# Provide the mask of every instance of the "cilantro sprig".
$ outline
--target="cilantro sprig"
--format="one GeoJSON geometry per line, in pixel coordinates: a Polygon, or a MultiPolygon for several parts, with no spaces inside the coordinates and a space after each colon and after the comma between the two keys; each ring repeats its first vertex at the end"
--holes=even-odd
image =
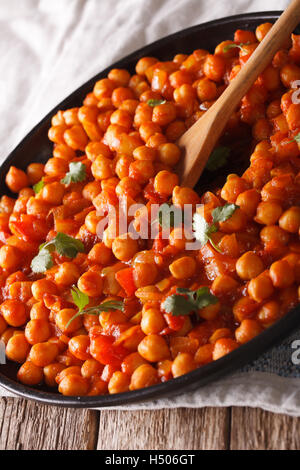
{"type": "Polygon", "coordinates": [[[208,287],[202,287],[198,289],[193,291],[185,288],[177,288],[176,293],[171,295],[166,298],[162,304],[162,307],[164,311],[173,315],[173,316],[177,316],[188,315],[210,305],[218,303],[218,298],[211,293],[208,287]]]}
{"type": "Polygon", "coordinates": [[[33,185],[33,189],[35,193],[36,194],[37,194],[42,190],[45,185],[44,181],[42,180],[39,181],[39,182],[33,185]]]}
{"type": "Polygon", "coordinates": [[[71,183],[75,183],[84,181],[86,178],[86,165],[81,162],[71,162],[69,165],[69,171],[61,181],[61,183],[68,185],[71,183]]]}
{"type": "Polygon", "coordinates": [[[239,207],[238,205],[232,204],[227,203],[223,206],[215,208],[212,212],[212,217],[213,221],[211,224],[207,222],[203,215],[195,213],[193,217],[193,227],[195,238],[200,242],[202,246],[209,242],[210,242],[216,251],[222,253],[222,251],[217,247],[212,238],[212,234],[218,231],[218,223],[228,220],[239,207]]]}
{"type": "Polygon", "coordinates": [[[166,102],[166,100],[162,99],[149,99],[147,102],[147,103],[150,107],[154,107],[159,105],[167,103],[166,102]]]}
{"type": "Polygon", "coordinates": [[[68,257],[69,258],[75,258],[78,253],[84,252],[84,246],[81,241],[59,231],[54,238],[48,242],[44,243],[39,247],[39,251],[38,255],[34,257],[31,263],[31,268],[33,272],[38,273],[42,273],[46,271],[52,267],[54,263],[51,254],[52,252],[56,251],[59,255],[68,257]]]}
{"type": "Polygon", "coordinates": [[[230,153],[230,148],[224,146],[220,146],[216,148],[215,148],[211,154],[208,160],[206,165],[206,169],[212,172],[217,170],[223,167],[227,164],[229,155],[230,153]]]}
{"type": "Polygon", "coordinates": [[[78,312],[67,322],[66,329],[74,319],[84,314],[95,315],[99,316],[100,313],[104,311],[119,310],[124,311],[124,303],[121,301],[117,301],[113,300],[104,302],[100,305],[86,308],[84,307],[89,304],[89,299],[88,295],[79,290],[76,286],[72,286],[71,293],[74,304],[78,307],[78,312]]]}
{"type": "Polygon", "coordinates": [[[245,42],[247,43],[231,44],[226,44],[228,45],[224,46],[223,51],[225,53],[229,51],[230,49],[238,47],[236,48],[240,48],[238,49],[243,50],[244,46],[246,46],[250,44],[250,42],[245,42]]]}

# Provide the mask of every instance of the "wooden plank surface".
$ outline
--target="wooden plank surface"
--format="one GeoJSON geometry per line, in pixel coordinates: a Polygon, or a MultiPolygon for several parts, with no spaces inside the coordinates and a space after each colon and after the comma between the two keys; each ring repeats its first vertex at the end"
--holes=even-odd
{"type": "Polygon", "coordinates": [[[221,450],[225,449],[240,450],[279,449],[300,450],[300,419],[267,412],[257,409],[234,407],[230,408],[182,409],[151,411],[98,411],[68,409],[45,406],[19,399],[0,398],[0,450],[31,449],[59,450],[94,449],[112,450],[164,449],[193,450],[212,449],[221,450]]]}
{"type": "Polygon", "coordinates": [[[300,450],[300,419],[284,415],[272,413],[258,409],[233,407],[232,410],[230,447],[233,450],[237,449],[242,450],[300,450]]]}
{"type": "Polygon", "coordinates": [[[216,449],[220,450],[227,449],[229,444],[228,438],[229,434],[229,420],[230,410],[225,408],[187,409],[180,408],[171,410],[145,411],[101,411],[100,415],[98,449],[114,450],[147,449],[164,450],[179,449],[187,450],[202,449],[216,449]]]}
{"type": "Polygon", "coordinates": [[[40,405],[25,400],[8,398],[1,398],[0,403],[0,449],[3,450],[43,450],[65,450],[78,449],[83,450],[95,448],[98,431],[98,412],[86,410],[78,410],[40,405]]]}

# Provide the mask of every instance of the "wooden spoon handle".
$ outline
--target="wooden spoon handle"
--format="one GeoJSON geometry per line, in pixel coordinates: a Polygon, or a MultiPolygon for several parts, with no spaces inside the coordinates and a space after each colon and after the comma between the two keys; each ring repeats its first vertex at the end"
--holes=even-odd
{"type": "Polygon", "coordinates": [[[245,64],[240,71],[213,106],[209,109],[213,109],[220,115],[220,113],[226,116],[230,115],[235,109],[244,95],[245,95],[260,73],[262,73],[266,66],[272,59],[275,54],[298,24],[300,20],[300,0],[293,0],[276,22],[245,64]]]}
{"type": "Polygon", "coordinates": [[[177,143],[184,153],[183,157],[180,161],[176,169],[181,178],[181,185],[193,187],[196,184],[217,141],[221,135],[230,117],[240,103],[241,100],[251,87],[259,75],[262,73],[272,60],[272,58],[300,21],[300,0],[293,0],[252,54],[246,63],[224,91],[216,102],[207,110],[203,116],[199,119],[178,139],[177,143]]]}

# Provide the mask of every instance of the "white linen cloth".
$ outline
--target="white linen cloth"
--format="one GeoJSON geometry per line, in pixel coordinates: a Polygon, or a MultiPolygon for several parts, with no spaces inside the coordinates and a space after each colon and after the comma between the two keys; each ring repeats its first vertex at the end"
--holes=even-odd
{"type": "MultiPolygon", "coordinates": [[[[211,20],[235,14],[258,11],[283,10],[287,5],[289,0],[237,0],[230,2],[224,0],[139,0],[0,0],[0,7],[0,152],[0,163],[30,129],[59,102],[80,85],[107,66],[133,51],[157,39],[187,27],[211,20]]],[[[166,399],[118,408],[125,409],[150,409],[182,407],[223,406],[245,406],[260,407],[266,410],[300,416],[300,375],[295,367],[292,374],[277,368],[278,360],[274,356],[279,352],[276,348],[267,356],[269,367],[261,368],[265,361],[261,360],[247,371],[238,372],[192,393],[184,393],[170,400],[166,399]]],[[[283,364],[289,361],[290,342],[286,342],[283,364]]],[[[0,388],[0,396],[10,396],[7,391],[0,388]]]]}

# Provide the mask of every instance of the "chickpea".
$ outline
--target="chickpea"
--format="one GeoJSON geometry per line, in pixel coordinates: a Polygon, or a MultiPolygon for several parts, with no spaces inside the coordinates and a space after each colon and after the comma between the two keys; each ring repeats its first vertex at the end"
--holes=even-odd
{"type": "Polygon", "coordinates": [[[262,328],[256,320],[250,319],[246,319],[241,322],[240,326],[236,329],[235,334],[235,335],[237,342],[243,344],[249,341],[262,332],[262,328]]]}
{"type": "Polygon", "coordinates": [[[54,361],[58,353],[58,347],[56,344],[49,342],[45,342],[39,343],[33,345],[31,349],[28,358],[29,362],[30,361],[34,364],[39,367],[44,367],[48,365],[54,361]]]}
{"type": "Polygon", "coordinates": [[[232,233],[242,231],[245,227],[247,223],[247,219],[246,216],[241,209],[236,209],[235,211],[230,218],[223,222],[220,222],[220,230],[223,232],[228,233],[232,233]]]}
{"type": "Polygon", "coordinates": [[[185,279],[190,278],[195,274],[197,265],[196,266],[196,262],[193,258],[186,256],[184,256],[174,261],[169,267],[169,269],[172,275],[177,279],[185,279]]]}
{"type": "Polygon", "coordinates": [[[190,372],[196,368],[196,364],[192,355],[188,353],[181,353],[177,355],[177,356],[174,360],[172,366],[172,373],[174,378],[175,378],[190,372]]]}
{"type": "Polygon", "coordinates": [[[203,70],[206,77],[211,80],[215,82],[219,82],[222,78],[225,71],[225,63],[224,59],[220,56],[217,56],[209,54],[205,58],[203,70]]]}
{"type": "Polygon", "coordinates": [[[113,161],[108,158],[104,157],[101,155],[97,157],[96,158],[92,164],[91,169],[93,175],[96,180],[101,180],[112,177],[114,175],[113,166],[113,161]]]}
{"type": "Polygon", "coordinates": [[[44,367],[43,371],[44,373],[44,379],[47,386],[52,387],[56,387],[57,385],[56,380],[55,380],[57,376],[61,371],[65,369],[65,365],[57,362],[56,363],[52,363],[44,367]]]}
{"type": "Polygon", "coordinates": [[[157,268],[156,268],[155,264],[149,263],[138,263],[133,266],[133,277],[135,284],[138,288],[153,284],[157,278],[158,272],[157,268]]]}
{"type": "Polygon", "coordinates": [[[37,183],[41,180],[44,175],[44,165],[41,163],[32,163],[28,165],[27,170],[28,183],[30,186],[35,184],[37,183]]]}
{"type": "Polygon", "coordinates": [[[136,67],[136,73],[139,75],[145,75],[146,72],[148,68],[152,66],[159,61],[156,58],[152,57],[143,57],[137,62],[136,67]]]}
{"type": "Polygon", "coordinates": [[[262,260],[253,252],[250,251],[243,254],[238,260],[236,264],[236,269],[237,273],[241,279],[246,280],[250,280],[257,276],[264,270],[264,266],[262,260]]]}
{"type": "Polygon", "coordinates": [[[79,289],[90,297],[97,297],[101,295],[102,294],[103,286],[103,281],[100,274],[97,272],[90,270],[81,275],[80,279],[79,277],[78,284],[77,284],[79,289]]]}
{"type": "Polygon", "coordinates": [[[290,265],[286,260],[280,260],[273,263],[270,268],[270,276],[273,283],[274,287],[283,288],[291,286],[295,281],[294,269],[290,265]]]}
{"type": "Polygon", "coordinates": [[[133,156],[136,160],[140,160],[153,161],[156,159],[157,153],[156,149],[151,148],[144,145],[145,146],[142,146],[135,148],[133,152],[133,156]]]}
{"type": "Polygon", "coordinates": [[[299,232],[300,224],[300,207],[298,206],[292,206],[282,214],[279,220],[279,226],[284,230],[291,233],[297,233],[299,232]]]}
{"type": "Polygon", "coordinates": [[[267,299],[273,294],[274,290],[273,286],[272,281],[268,272],[265,271],[258,276],[250,281],[248,285],[248,293],[251,298],[257,302],[261,302],[267,299]]]}
{"type": "Polygon", "coordinates": [[[155,334],[151,334],[144,337],[140,343],[138,347],[138,352],[142,357],[150,362],[157,362],[166,359],[170,358],[170,352],[167,343],[163,337],[155,334]]]}
{"type": "Polygon", "coordinates": [[[149,364],[143,364],[141,365],[135,369],[131,377],[131,380],[129,388],[131,390],[136,390],[154,385],[158,383],[158,377],[157,370],[149,364]]]}
{"type": "Polygon", "coordinates": [[[114,372],[108,384],[108,390],[110,394],[121,393],[128,391],[129,391],[130,379],[130,378],[126,373],[119,371],[115,371],[117,372],[114,372]]]}
{"type": "Polygon", "coordinates": [[[75,309],[67,308],[61,310],[56,314],[55,318],[55,322],[57,326],[63,333],[68,334],[72,334],[82,326],[82,321],[81,317],[76,317],[68,326],[68,323],[76,314],[77,313],[75,309]]]}
{"type": "Polygon", "coordinates": [[[273,226],[267,226],[262,229],[260,233],[260,237],[262,241],[266,244],[270,242],[276,242],[282,245],[286,245],[289,241],[289,234],[281,228],[275,225],[271,225],[273,226]]]}
{"type": "Polygon", "coordinates": [[[51,205],[58,205],[62,203],[63,198],[65,190],[64,184],[63,184],[59,182],[55,182],[47,184],[46,184],[43,188],[41,192],[41,196],[44,201],[51,205]]]}
{"type": "Polygon", "coordinates": [[[119,87],[114,89],[111,96],[113,105],[118,108],[120,107],[123,101],[130,99],[135,99],[135,96],[132,90],[126,87],[119,87]]]}
{"type": "Polygon", "coordinates": [[[63,159],[59,158],[52,158],[47,161],[47,162],[44,168],[44,171],[46,175],[56,177],[65,175],[68,171],[69,166],[67,161],[63,159]]]}
{"type": "Polygon", "coordinates": [[[7,300],[2,303],[0,307],[0,311],[3,317],[7,324],[14,327],[18,327],[24,325],[28,317],[26,309],[24,303],[18,300],[7,300]]]}
{"type": "Polygon", "coordinates": [[[89,386],[88,384],[88,380],[85,378],[75,374],[73,375],[69,375],[65,376],[63,380],[60,383],[58,388],[59,392],[66,396],[83,396],[87,395],[89,386]]]}
{"type": "Polygon", "coordinates": [[[82,125],[75,125],[64,131],[63,137],[64,136],[65,143],[70,147],[75,150],[79,150],[84,151],[86,146],[88,143],[88,137],[82,125]]]}
{"type": "Polygon", "coordinates": [[[282,209],[280,204],[273,202],[262,202],[258,205],[257,210],[256,217],[253,219],[257,222],[261,224],[268,225],[275,225],[282,213],[282,209]]]}
{"type": "Polygon", "coordinates": [[[37,385],[41,383],[43,379],[43,370],[42,368],[37,366],[31,362],[27,361],[22,364],[17,374],[17,377],[19,381],[26,385],[31,386],[37,385]]]}
{"type": "Polygon", "coordinates": [[[239,176],[232,174],[234,175],[229,175],[225,184],[222,189],[221,193],[221,197],[225,200],[230,203],[235,203],[238,196],[241,193],[248,189],[246,181],[242,178],[238,177],[239,176]]]}
{"type": "Polygon", "coordinates": [[[6,354],[7,358],[15,362],[17,362],[21,363],[25,361],[30,350],[30,345],[27,341],[25,336],[24,333],[20,333],[20,334],[12,336],[9,340],[6,346],[6,354]]]}
{"type": "Polygon", "coordinates": [[[231,293],[236,290],[239,286],[238,282],[230,276],[228,275],[220,275],[216,277],[211,286],[211,289],[213,292],[217,297],[230,294],[231,293]]]}
{"type": "MultiPolygon", "coordinates": [[[[186,130],[186,126],[184,121],[180,120],[176,120],[169,124],[166,129],[165,132],[168,141],[173,142],[177,141],[184,133],[186,130]]],[[[179,158],[176,160],[175,156],[175,152],[172,151],[168,154],[167,152],[167,161],[169,158],[169,162],[168,165],[173,166],[178,162],[179,158]],[[173,163],[175,159],[176,163],[173,163]]],[[[175,146],[179,151],[179,156],[180,158],[180,152],[179,147],[175,146]]],[[[162,158],[164,158],[165,154],[162,154],[162,158]]]]}
{"type": "Polygon", "coordinates": [[[121,365],[122,372],[123,372],[131,376],[134,372],[140,365],[147,364],[147,362],[142,358],[138,352],[134,352],[126,356],[121,365]]]}
{"type": "Polygon", "coordinates": [[[221,309],[221,304],[222,303],[218,302],[217,303],[209,305],[199,310],[199,316],[204,319],[207,320],[213,320],[218,317],[218,315],[221,309]]]}
{"type": "Polygon", "coordinates": [[[8,245],[3,245],[0,249],[0,266],[1,268],[6,270],[13,271],[17,270],[20,265],[21,261],[22,263],[22,258],[20,250],[16,247],[8,245]]]}
{"type": "Polygon", "coordinates": [[[148,308],[143,314],[141,322],[141,326],[142,330],[146,335],[155,334],[159,333],[161,331],[166,327],[166,323],[162,314],[159,309],[152,308],[148,308]]]}
{"type": "Polygon", "coordinates": [[[260,322],[267,326],[268,326],[275,322],[280,316],[280,306],[278,302],[274,301],[270,301],[266,303],[259,309],[257,316],[260,322]]]}
{"type": "Polygon", "coordinates": [[[172,143],[162,143],[158,148],[158,157],[160,161],[161,162],[166,165],[173,167],[177,164],[180,158],[181,152],[179,148],[176,144],[172,143]]]}
{"type": "Polygon", "coordinates": [[[212,357],[214,346],[213,344],[206,344],[204,345],[199,347],[194,357],[195,362],[202,365],[206,364],[212,361],[213,359],[212,357]]]}
{"type": "Polygon", "coordinates": [[[42,301],[38,301],[40,302],[36,302],[31,308],[30,313],[30,319],[32,320],[37,319],[48,320],[49,318],[49,312],[48,307],[47,309],[42,301]]]}
{"type": "Polygon", "coordinates": [[[201,102],[206,101],[211,101],[215,99],[217,95],[217,88],[215,83],[207,78],[203,78],[198,81],[197,86],[197,95],[199,99],[201,102]]]}
{"type": "Polygon", "coordinates": [[[111,69],[108,75],[108,79],[115,83],[116,86],[121,86],[126,87],[128,84],[130,79],[130,75],[128,71],[124,69],[111,69]]]}
{"type": "Polygon", "coordinates": [[[92,358],[88,358],[90,359],[85,360],[81,368],[81,375],[85,378],[89,379],[95,376],[100,376],[103,370],[103,365],[101,364],[96,360],[92,358]]]}
{"type": "Polygon", "coordinates": [[[110,248],[106,247],[104,243],[100,242],[101,243],[96,243],[90,251],[88,255],[88,259],[93,262],[104,266],[109,265],[112,261],[112,251],[110,248]]]}
{"type": "Polygon", "coordinates": [[[154,188],[156,192],[163,195],[170,196],[172,193],[174,188],[178,185],[179,181],[179,177],[174,173],[172,173],[168,171],[162,170],[164,171],[161,171],[155,176],[154,181],[154,188]]]}
{"type": "Polygon", "coordinates": [[[76,358],[82,360],[86,360],[90,358],[89,347],[90,343],[90,339],[88,335],[79,335],[71,338],[68,344],[69,350],[76,358]]]}
{"type": "Polygon", "coordinates": [[[172,198],[173,205],[184,208],[185,203],[186,204],[192,204],[192,205],[200,203],[200,199],[197,193],[193,190],[191,188],[176,186],[173,191],[172,198]]]}
{"type": "Polygon", "coordinates": [[[70,375],[77,375],[81,376],[81,367],[79,366],[72,366],[65,368],[60,372],[56,375],[55,380],[57,384],[60,384],[63,379],[67,376],[70,375]]]}
{"type": "Polygon", "coordinates": [[[129,261],[135,254],[138,250],[138,244],[137,240],[134,240],[129,233],[124,233],[115,239],[112,244],[112,250],[114,255],[118,260],[123,261],[129,261]]]}
{"type": "Polygon", "coordinates": [[[48,294],[57,295],[57,292],[58,293],[56,284],[53,281],[45,279],[41,279],[34,282],[33,281],[32,288],[32,294],[35,299],[39,301],[43,300],[44,294],[48,294]]]}
{"type": "MultiPolygon", "coordinates": [[[[75,151],[63,143],[59,144],[56,144],[55,148],[53,150],[53,157],[63,159],[67,161],[73,160],[76,156],[76,155],[75,151]]],[[[38,182],[41,178],[40,176],[39,180],[35,181],[38,182]]]]}
{"type": "Polygon", "coordinates": [[[26,325],[25,330],[25,335],[28,342],[32,345],[37,343],[41,343],[46,341],[50,338],[51,334],[51,329],[50,324],[47,320],[41,319],[34,319],[29,321],[26,325]]]}
{"type": "Polygon", "coordinates": [[[164,126],[169,124],[176,119],[176,108],[173,102],[166,102],[168,103],[161,104],[157,106],[155,106],[153,110],[152,121],[160,126],[164,126]]]}
{"type": "Polygon", "coordinates": [[[7,185],[11,191],[16,193],[18,192],[29,185],[28,177],[24,171],[13,166],[11,166],[7,174],[6,175],[5,181],[7,185]]]}
{"type": "Polygon", "coordinates": [[[76,283],[80,275],[80,273],[79,269],[74,262],[65,262],[61,264],[60,264],[58,269],[56,273],[55,274],[55,282],[58,284],[67,286],[76,283]]]}
{"type": "Polygon", "coordinates": [[[215,342],[213,352],[213,360],[217,360],[236,349],[238,345],[236,341],[230,338],[220,338],[215,342]]]}

